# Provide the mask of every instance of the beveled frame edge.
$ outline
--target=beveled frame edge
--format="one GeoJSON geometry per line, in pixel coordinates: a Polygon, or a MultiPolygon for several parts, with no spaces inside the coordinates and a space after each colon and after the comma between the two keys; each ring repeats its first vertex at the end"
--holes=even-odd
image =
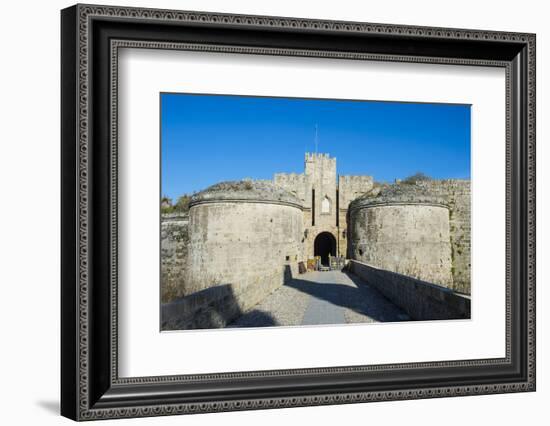
{"type": "MultiPolygon", "coordinates": [[[[535,38],[534,34],[504,33],[492,31],[465,30],[299,19],[111,7],[78,5],[64,11],[62,18],[62,49],[65,55],[62,59],[62,178],[72,178],[73,182],[62,184],[62,328],[62,396],[62,413],[71,418],[81,420],[118,417],[126,417],[314,405],[370,401],[435,397],[535,390],[535,134],[535,38]],[[299,396],[242,399],[197,403],[166,403],[160,405],[97,408],[91,407],[89,384],[89,302],[88,296],[89,274],[89,172],[88,151],[89,51],[88,24],[93,17],[136,19],[143,21],[166,21],[274,28],[298,28],[302,31],[352,32],[382,34],[407,34],[415,37],[430,38],[506,41],[525,45],[527,58],[522,57],[523,64],[510,62],[511,71],[507,72],[507,82],[512,72],[522,73],[521,66],[528,70],[524,80],[509,82],[526,87],[513,87],[515,91],[526,91],[526,105],[512,105],[507,92],[507,110],[519,109],[521,125],[519,129],[507,129],[507,135],[515,132],[523,143],[524,152],[513,158],[520,163],[514,182],[523,177],[524,189],[518,200],[507,199],[510,208],[516,203],[527,208],[518,218],[520,227],[526,225],[522,253],[527,275],[525,309],[527,340],[525,365],[527,372],[525,381],[475,386],[457,386],[370,392],[334,393],[299,396]]],[[[182,376],[166,376],[159,378],[147,378],[136,382],[145,383],[180,381],[182,376]]],[[[512,165],[507,162],[507,196],[512,174],[512,165]]],[[[112,383],[125,383],[116,378],[116,368],[111,370],[112,383]]],[[[288,370],[278,370],[274,372],[261,372],[261,375],[282,374],[288,370]]],[[[111,243],[111,249],[116,257],[116,238],[111,243]]],[[[294,373],[302,375],[311,373],[308,368],[294,373]]],[[[507,228],[507,247],[513,237],[507,228]]],[[[317,370],[321,373],[328,373],[332,368],[317,370]]],[[[507,256],[507,277],[511,275],[507,256]]],[[[116,183],[116,168],[111,177],[116,183]]],[[[224,377],[235,377],[235,373],[230,373],[224,377]]],[[[389,366],[374,366],[377,370],[389,366]]],[[[412,365],[398,364],[407,368],[412,365]]]]}

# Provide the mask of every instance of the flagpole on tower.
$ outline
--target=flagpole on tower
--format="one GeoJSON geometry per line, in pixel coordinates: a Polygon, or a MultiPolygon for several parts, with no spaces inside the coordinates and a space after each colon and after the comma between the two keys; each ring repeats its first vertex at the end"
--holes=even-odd
{"type": "Polygon", "coordinates": [[[315,152],[317,155],[318,151],[318,126],[319,125],[315,124],[315,152]]]}

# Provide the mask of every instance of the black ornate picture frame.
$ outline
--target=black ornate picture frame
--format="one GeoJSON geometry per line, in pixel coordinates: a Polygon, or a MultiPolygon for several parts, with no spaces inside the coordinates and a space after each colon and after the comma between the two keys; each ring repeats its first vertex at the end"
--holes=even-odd
{"type": "Polygon", "coordinates": [[[529,391],[535,391],[535,34],[300,19],[85,5],[76,5],[61,11],[62,99],[62,179],[61,386],[61,414],[75,420],[133,417],[439,397],[529,391]],[[209,51],[249,54],[462,65],[479,65],[505,68],[506,75],[506,230],[506,331],[506,354],[504,358],[397,364],[342,366],[293,370],[253,371],[215,374],[122,378],[118,376],[117,275],[117,159],[117,54],[120,47],[209,51]]]}

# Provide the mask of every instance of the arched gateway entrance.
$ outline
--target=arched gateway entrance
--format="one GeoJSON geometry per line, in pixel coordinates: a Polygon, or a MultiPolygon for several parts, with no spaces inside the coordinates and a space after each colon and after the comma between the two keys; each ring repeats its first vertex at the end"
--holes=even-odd
{"type": "Polygon", "coordinates": [[[336,256],[336,240],[334,236],[329,232],[323,232],[318,234],[314,241],[314,256],[321,256],[321,264],[329,266],[329,255],[336,256]]]}

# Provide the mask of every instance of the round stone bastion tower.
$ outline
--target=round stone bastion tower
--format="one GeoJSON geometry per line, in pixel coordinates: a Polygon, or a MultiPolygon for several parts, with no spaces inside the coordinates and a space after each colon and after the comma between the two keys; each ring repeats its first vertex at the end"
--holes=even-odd
{"type": "Polygon", "coordinates": [[[214,185],[194,195],[191,200],[189,214],[189,240],[186,294],[196,294],[196,307],[201,315],[194,314],[194,318],[208,326],[225,324],[253,307],[270,293],[284,284],[285,278],[303,259],[302,241],[304,237],[302,202],[294,195],[268,181],[245,181],[225,182],[214,185]]]}
{"type": "Polygon", "coordinates": [[[395,272],[447,287],[452,287],[452,257],[450,237],[449,209],[443,198],[432,195],[415,185],[397,184],[376,189],[353,201],[349,207],[350,228],[349,226],[351,258],[377,268],[395,272]]]}

